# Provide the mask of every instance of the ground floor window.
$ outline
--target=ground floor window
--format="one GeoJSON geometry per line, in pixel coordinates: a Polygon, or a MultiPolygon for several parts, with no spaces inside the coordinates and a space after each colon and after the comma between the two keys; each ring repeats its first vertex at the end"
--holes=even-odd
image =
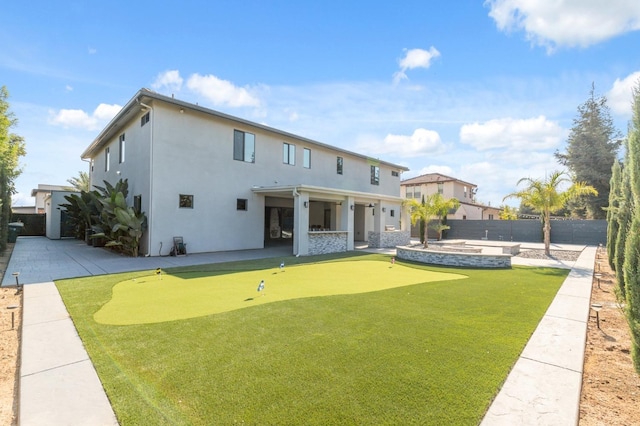
{"type": "Polygon", "coordinates": [[[193,195],[181,194],[179,196],[179,207],[182,208],[193,208],[193,195]]]}

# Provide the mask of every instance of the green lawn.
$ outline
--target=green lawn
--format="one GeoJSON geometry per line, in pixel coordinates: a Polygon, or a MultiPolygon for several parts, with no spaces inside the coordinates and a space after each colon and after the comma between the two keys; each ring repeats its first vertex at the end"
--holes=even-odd
{"type": "Polygon", "coordinates": [[[287,258],[285,271],[279,271],[277,259],[209,265],[165,271],[161,279],[152,271],[65,280],[56,283],[102,381],[121,425],[154,424],[343,424],[477,424],[508,373],[567,274],[568,270],[516,267],[510,270],[489,270],[438,268],[401,262],[391,266],[388,256],[355,254],[304,258],[287,258]],[[258,282],[264,278],[265,289],[257,293],[258,282]]]}

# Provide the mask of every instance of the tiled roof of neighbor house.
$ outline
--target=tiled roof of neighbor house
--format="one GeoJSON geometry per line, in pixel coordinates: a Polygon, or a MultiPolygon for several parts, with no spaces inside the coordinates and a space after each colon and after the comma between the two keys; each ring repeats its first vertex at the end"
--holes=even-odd
{"type": "Polygon", "coordinates": [[[375,162],[376,163],[384,164],[400,171],[409,171],[407,167],[385,161],[375,158],[371,158],[365,155],[313,140],[257,123],[233,116],[194,104],[182,101],[171,97],[165,96],[145,88],[137,92],[134,96],[120,111],[85,150],[80,157],[83,159],[88,159],[110,142],[110,138],[114,137],[128,122],[138,116],[144,107],[146,109],[145,102],[152,103],[153,101],[162,102],[186,109],[194,110],[211,116],[260,129],[264,131],[296,139],[301,141],[375,162]]]}
{"type": "Polygon", "coordinates": [[[476,187],[477,185],[448,176],[438,173],[429,173],[412,178],[401,181],[401,185],[410,185],[431,183],[438,182],[444,182],[453,181],[461,183],[472,187],[476,187]]]}
{"type": "Polygon", "coordinates": [[[491,209],[499,211],[502,210],[500,207],[491,206],[472,202],[468,202],[460,201],[460,204],[471,205],[469,206],[479,207],[485,209],[491,209]]]}

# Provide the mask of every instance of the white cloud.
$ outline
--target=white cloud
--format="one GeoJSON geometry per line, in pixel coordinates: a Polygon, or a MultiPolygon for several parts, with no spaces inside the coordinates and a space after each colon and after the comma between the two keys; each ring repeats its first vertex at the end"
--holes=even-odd
{"type": "Polygon", "coordinates": [[[535,118],[525,119],[502,118],[490,120],[483,123],[464,124],[460,130],[460,141],[482,151],[492,149],[504,148],[512,150],[522,150],[529,151],[533,150],[554,148],[562,141],[566,131],[555,122],[547,120],[543,115],[535,118]]]}
{"type": "Polygon", "coordinates": [[[72,91],[73,91],[73,87],[69,85],[66,85],[65,88],[65,90],[69,92],[72,91]]]}
{"type": "Polygon", "coordinates": [[[102,127],[120,111],[122,107],[119,105],[100,104],[91,115],[84,111],[79,109],[62,109],[56,112],[50,111],[49,123],[55,125],[65,128],[79,128],[89,130],[96,130],[102,127]]]}
{"type": "Polygon", "coordinates": [[[616,79],[612,87],[606,95],[608,104],[613,112],[625,116],[630,116],[632,112],[633,90],[636,87],[640,84],[640,70],[631,74],[622,80],[616,79]]]}
{"type": "Polygon", "coordinates": [[[236,86],[229,81],[220,79],[213,75],[201,75],[196,73],[190,76],[187,82],[187,87],[192,91],[204,97],[217,106],[244,107],[248,106],[253,107],[258,107],[260,103],[259,99],[250,93],[249,89],[236,86]]]}
{"type": "Polygon", "coordinates": [[[411,170],[403,175],[403,179],[408,179],[412,177],[420,176],[426,174],[434,173],[438,173],[449,176],[454,176],[455,174],[454,170],[450,167],[445,165],[430,165],[420,169],[416,171],[411,170]]]}
{"type": "Polygon", "coordinates": [[[97,49],[92,47],[89,47],[88,49],[88,53],[91,55],[95,54],[97,53],[97,49]]]}
{"type": "Polygon", "coordinates": [[[443,146],[440,136],[436,131],[419,128],[414,131],[412,135],[402,135],[388,134],[383,141],[369,141],[359,144],[362,152],[367,152],[378,155],[392,156],[400,158],[404,158],[422,156],[438,152],[442,150],[443,146]]]}
{"type": "Polygon", "coordinates": [[[182,89],[183,79],[178,70],[168,70],[159,74],[151,85],[152,88],[158,91],[165,92],[165,91],[174,92],[178,92],[182,89]]]}
{"type": "Polygon", "coordinates": [[[105,121],[111,120],[122,108],[122,106],[115,104],[108,104],[100,103],[92,115],[98,120],[105,121]]]}
{"type": "Polygon", "coordinates": [[[561,0],[551,1],[529,0],[486,0],[484,4],[490,8],[489,14],[495,21],[498,29],[505,32],[523,30],[526,34],[526,38],[536,45],[544,46],[551,52],[558,46],[577,47],[586,47],[628,32],[640,29],[640,3],[636,0],[561,0]]]}
{"type": "Polygon", "coordinates": [[[429,50],[417,49],[405,49],[405,55],[399,62],[400,70],[394,74],[393,79],[395,84],[399,83],[402,79],[407,79],[406,71],[411,69],[420,68],[428,69],[431,65],[432,60],[440,56],[440,52],[435,47],[431,46],[429,50]]]}

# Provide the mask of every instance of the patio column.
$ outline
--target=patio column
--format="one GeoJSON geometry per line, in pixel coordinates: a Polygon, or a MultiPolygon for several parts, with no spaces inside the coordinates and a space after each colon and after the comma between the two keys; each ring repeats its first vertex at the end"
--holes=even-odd
{"type": "Polygon", "coordinates": [[[354,250],[354,221],[355,205],[355,201],[353,197],[346,197],[345,201],[342,204],[340,214],[340,231],[347,231],[347,251],[351,251],[354,250]]]}
{"type": "Polygon", "coordinates": [[[381,200],[377,200],[374,206],[374,232],[380,233],[384,231],[385,225],[385,213],[382,212],[383,205],[381,200]]]}
{"type": "Polygon", "coordinates": [[[294,237],[293,246],[293,255],[308,255],[309,251],[309,194],[305,192],[294,195],[294,228],[293,233],[294,237]]]}

